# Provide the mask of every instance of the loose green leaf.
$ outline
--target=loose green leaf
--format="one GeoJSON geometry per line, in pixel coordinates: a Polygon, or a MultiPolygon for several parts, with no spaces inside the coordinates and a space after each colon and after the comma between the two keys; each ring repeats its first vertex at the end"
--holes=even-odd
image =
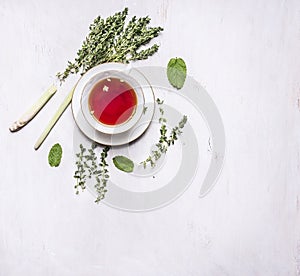
{"type": "Polygon", "coordinates": [[[132,172],[134,168],[134,164],[133,161],[128,158],[124,156],[116,156],[113,158],[113,162],[116,167],[120,170],[128,173],[132,172]]]}
{"type": "Polygon", "coordinates": [[[178,89],[181,89],[183,86],[186,78],[187,70],[186,65],[183,59],[179,58],[171,58],[168,64],[167,69],[167,76],[169,81],[171,85],[178,89]]]}
{"type": "Polygon", "coordinates": [[[60,164],[62,156],[62,149],[61,145],[57,143],[58,144],[53,145],[49,152],[48,157],[48,162],[51,167],[58,167],[60,164]]]}

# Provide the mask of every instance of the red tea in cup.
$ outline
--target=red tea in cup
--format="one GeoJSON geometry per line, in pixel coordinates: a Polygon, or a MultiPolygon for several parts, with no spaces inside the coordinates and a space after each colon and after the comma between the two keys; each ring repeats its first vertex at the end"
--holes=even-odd
{"type": "Polygon", "coordinates": [[[112,77],[101,80],[94,85],[89,96],[89,108],[95,119],[101,123],[107,125],[114,126],[125,123],[127,121],[134,115],[136,109],[137,103],[137,97],[136,93],[132,87],[125,81],[121,79],[112,77]]]}

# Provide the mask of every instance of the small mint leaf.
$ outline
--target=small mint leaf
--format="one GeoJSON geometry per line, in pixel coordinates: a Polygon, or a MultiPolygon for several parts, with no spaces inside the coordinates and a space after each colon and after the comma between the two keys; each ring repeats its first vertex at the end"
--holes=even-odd
{"type": "Polygon", "coordinates": [[[187,70],[186,64],[182,58],[171,58],[168,64],[167,69],[167,76],[169,81],[171,85],[178,89],[181,89],[183,86],[186,78],[187,70]]]}
{"type": "Polygon", "coordinates": [[[48,157],[48,162],[51,167],[58,167],[60,164],[62,156],[62,149],[61,145],[57,143],[58,144],[53,145],[49,152],[48,157]]]}
{"type": "Polygon", "coordinates": [[[128,158],[124,156],[116,156],[113,158],[113,162],[116,167],[117,168],[122,171],[129,173],[133,171],[134,167],[134,165],[133,161],[128,158]]]}

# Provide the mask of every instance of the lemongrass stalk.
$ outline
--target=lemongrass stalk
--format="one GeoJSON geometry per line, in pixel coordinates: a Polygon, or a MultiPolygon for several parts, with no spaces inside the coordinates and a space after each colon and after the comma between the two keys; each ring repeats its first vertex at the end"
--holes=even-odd
{"type": "Polygon", "coordinates": [[[12,133],[19,130],[35,117],[35,116],[49,100],[56,92],[57,91],[57,87],[55,85],[51,85],[44,93],[31,107],[31,108],[26,111],[18,120],[13,123],[9,129],[12,133]]]}
{"type": "Polygon", "coordinates": [[[37,150],[41,145],[44,141],[54,126],[65,110],[71,102],[75,88],[75,85],[72,89],[61,104],[52,118],[49,122],[45,129],[36,142],[34,146],[34,149],[37,150]]]}

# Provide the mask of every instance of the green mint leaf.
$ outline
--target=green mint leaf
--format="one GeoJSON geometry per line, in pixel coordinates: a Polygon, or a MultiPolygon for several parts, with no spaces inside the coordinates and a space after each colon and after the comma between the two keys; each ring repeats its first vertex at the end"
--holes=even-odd
{"type": "Polygon", "coordinates": [[[113,162],[116,167],[120,170],[128,173],[132,172],[134,168],[134,164],[133,161],[128,158],[124,156],[116,156],[113,158],[113,162]]]}
{"type": "Polygon", "coordinates": [[[48,162],[51,167],[58,167],[61,161],[62,155],[62,149],[61,145],[57,143],[58,144],[53,145],[49,152],[48,157],[48,162]]]}
{"type": "Polygon", "coordinates": [[[169,81],[171,85],[178,89],[181,89],[183,86],[186,78],[187,70],[186,65],[183,59],[179,58],[171,58],[168,64],[167,69],[167,76],[169,81]]]}

